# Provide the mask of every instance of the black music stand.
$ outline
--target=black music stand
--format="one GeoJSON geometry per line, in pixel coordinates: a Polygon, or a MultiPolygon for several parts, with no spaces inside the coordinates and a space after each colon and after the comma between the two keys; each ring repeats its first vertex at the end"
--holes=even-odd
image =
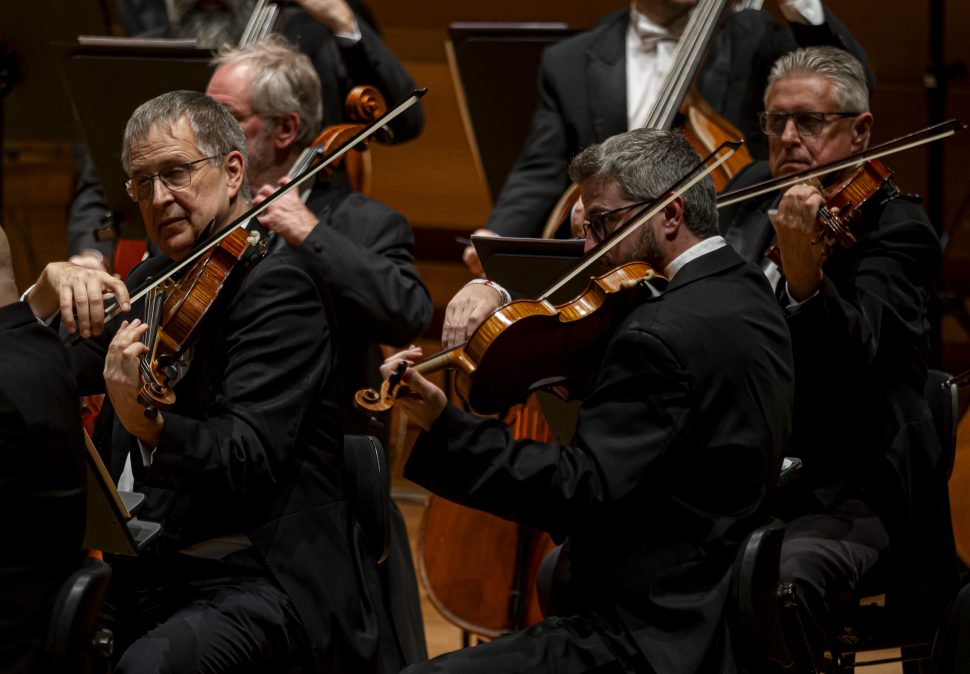
{"type": "Polygon", "coordinates": [[[480,173],[487,184],[493,203],[526,141],[533,113],[538,103],[537,77],[542,50],[575,32],[562,23],[454,23],[449,26],[449,39],[446,43],[446,52],[456,85],[459,104],[468,139],[480,173]]]}
{"type": "Polygon", "coordinates": [[[89,437],[85,434],[87,486],[87,514],[84,547],[90,549],[95,549],[116,554],[133,556],[160,532],[161,526],[157,523],[143,521],[132,515],[145,498],[141,493],[118,492],[89,437]]]}
{"type": "MultiPolygon", "coordinates": [[[[107,31],[104,9],[100,0],[79,0],[68,2],[57,0],[36,0],[32,2],[7,1],[0,3],[0,157],[5,156],[6,141],[69,141],[77,138],[78,134],[59,75],[56,55],[50,46],[52,42],[72,38],[80,30],[94,33],[107,31]]],[[[0,225],[3,220],[4,207],[3,192],[3,162],[0,160],[0,225]]]]}
{"type": "Polygon", "coordinates": [[[204,91],[210,75],[209,62],[211,51],[194,48],[191,41],[181,40],[122,38],[104,38],[80,36],[74,44],[58,45],[62,58],[61,68],[71,104],[101,183],[105,200],[114,217],[113,227],[125,237],[143,239],[145,235],[138,208],[128,197],[124,188],[125,175],[120,160],[123,132],[128,119],[136,107],[159,94],[180,89],[204,91]]]}
{"type": "MultiPolygon", "coordinates": [[[[514,296],[535,299],[539,297],[573,266],[583,254],[584,244],[583,239],[555,239],[473,236],[471,239],[488,278],[505,288],[514,296]]],[[[554,304],[568,301],[579,295],[589,282],[589,274],[578,277],[558,291],[550,299],[554,304]]]]}

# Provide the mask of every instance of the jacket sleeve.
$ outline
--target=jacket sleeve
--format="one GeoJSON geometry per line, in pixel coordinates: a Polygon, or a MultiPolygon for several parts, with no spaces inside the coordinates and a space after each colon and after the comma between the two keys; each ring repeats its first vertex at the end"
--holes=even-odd
{"type": "Polygon", "coordinates": [[[407,221],[398,213],[358,194],[350,194],[333,214],[331,224],[321,223],[316,227],[298,249],[322,280],[337,305],[354,307],[354,321],[360,324],[360,332],[371,336],[375,342],[390,344],[405,344],[423,334],[432,319],[433,307],[430,295],[420,278],[413,257],[413,235],[407,221]]]}
{"type": "Polygon", "coordinates": [[[643,330],[628,330],[615,339],[595,388],[581,407],[576,435],[571,446],[513,439],[508,428],[496,420],[476,418],[450,405],[429,432],[420,437],[405,469],[406,476],[448,499],[558,534],[609,516],[608,510],[620,506],[638,494],[664,491],[643,489],[643,484],[662,479],[654,469],[687,424],[691,403],[690,386],[685,370],[661,339],[643,330]]]}
{"type": "Polygon", "coordinates": [[[310,276],[274,259],[275,254],[260,263],[244,283],[224,315],[226,337],[218,344],[225,354],[225,374],[211,398],[209,410],[192,410],[190,415],[172,411],[163,412],[164,428],[147,473],[148,481],[162,484],[181,483],[190,488],[203,489],[209,494],[243,495],[273,486],[278,478],[278,472],[294,449],[301,425],[332,365],[331,328],[320,296],[310,276]]]}

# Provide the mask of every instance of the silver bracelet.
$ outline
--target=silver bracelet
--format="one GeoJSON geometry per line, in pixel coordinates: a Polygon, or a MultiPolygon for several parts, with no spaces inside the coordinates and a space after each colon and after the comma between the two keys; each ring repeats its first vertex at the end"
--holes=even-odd
{"type": "Polygon", "coordinates": [[[511,302],[511,297],[508,291],[496,283],[487,279],[477,278],[469,281],[465,286],[478,284],[485,285],[493,289],[499,293],[501,299],[500,306],[505,306],[511,302]]]}

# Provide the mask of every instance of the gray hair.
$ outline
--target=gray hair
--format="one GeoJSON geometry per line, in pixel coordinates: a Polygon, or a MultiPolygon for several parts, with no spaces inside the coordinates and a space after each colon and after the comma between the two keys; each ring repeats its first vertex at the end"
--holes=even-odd
{"type": "MultiPolygon", "coordinates": [[[[614,181],[625,199],[635,202],[659,197],[694,168],[701,159],[680,132],[640,128],[616,135],[599,144],[587,147],[574,158],[569,167],[569,175],[574,182],[581,183],[590,179],[614,181]]],[[[699,237],[705,238],[719,233],[713,180],[707,176],[683,195],[685,203],[684,220],[688,230],[699,237]]]]}
{"type": "Polygon", "coordinates": [[[295,112],[299,115],[300,123],[296,141],[302,147],[310,145],[315,138],[321,123],[323,110],[320,80],[308,56],[297,50],[294,45],[278,34],[272,34],[249,47],[221,49],[213,60],[213,65],[242,64],[251,68],[249,96],[254,113],[272,118],[295,112]]]}
{"type": "Polygon", "coordinates": [[[869,92],[864,68],[858,59],[845,50],[828,46],[820,46],[795,50],[780,57],[774,64],[769,75],[764,101],[767,107],[768,93],[775,82],[780,79],[792,76],[807,75],[817,75],[825,77],[831,81],[840,111],[860,113],[869,111],[869,92]]]}
{"type": "MultiPolygon", "coordinates": [[[[216,164],[221,161],[222,156],[232,151],[240,151],[246,160],[247,154],[244,134],[235,119],[224,106],[202,93],[184,90],[180,90],[160,95],[139,106],[131,116],[125,128],[122,151],[122,162],[125,172],[130,175],[131,167],[131,152],[135,144],[146,138],[154,127],[166,126],[170,133],[183,117],[187,118],[194,136],[197,149],[204,156],[214,156],[210,163],[216,164]]],[[[241,195],[247,202],[250,198],[249,183],[244,171],[241,195]]]]}

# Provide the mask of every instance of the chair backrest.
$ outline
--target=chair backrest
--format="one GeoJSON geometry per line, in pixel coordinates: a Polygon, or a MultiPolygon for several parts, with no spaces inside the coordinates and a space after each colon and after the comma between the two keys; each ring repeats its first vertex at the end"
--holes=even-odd
{"type": "Polygon", "coordinates": [[[367,540],[367,547],[379,564],[388,557],[390,545],[390,525],[389,521],[390,493],[390,480],[383,448],[378,439],[372,436],[346,435],[344,439],[344,449],[345,463],[348,480],[347,488],[353,514],[362,529],[367,540]]]}
{"type": "Polygon", "coordinates": [[[740,547],[732,570],[728,609],[729,626],[735,658],[739,667],[744,671],[763,672],[769,664],[785,667],[791,664],[792,658],[786,646],[781,617],[781,601],[779,597],[779,580],[780,554],[785,528],[781,522],[774,520],[760,526],[749,534],[740,547]]]}
{"type": "Polygon", "coordinates": [[[948,373],[937,370],[929,370],[924,388],[924,396],[929,406],[942,450],[941,459],[941,464],[945,471],[945,475],[950,476],[954,465],[956,446],[956,432],[958,420],[958,393],[957,386],[951,382],[951,377],[948,373]]]}
{"type": "Polygon", "coordinates": [[[83,566],[65,581],[56,599],[43,648],[38,663],[37,672],[43,674],[88,674],[94,670],[94,660],[100,656],[106,660],[110,655],[111,647],[110,634],[101,640],[100,647],[94,645],[101,608],[111,575],[111,568],[100,560],[88,559],[83,566]]]}

